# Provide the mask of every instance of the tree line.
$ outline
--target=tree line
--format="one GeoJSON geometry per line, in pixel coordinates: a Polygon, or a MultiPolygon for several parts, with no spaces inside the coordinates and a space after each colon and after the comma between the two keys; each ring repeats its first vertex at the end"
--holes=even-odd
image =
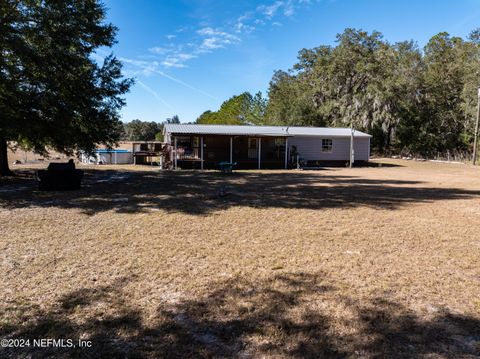
{"type": "Polygon", "coordinates": [[[163,130],[164,124],[178,124],[181,122],[177,114],[160,123],[152,121],[150,122],[137,119],[131,121],[126,123],[122,123],[120,131],[121,131],[120,140],[127,141],[150,141],[154,140],[163,141],[163,130]]]}
{"type": "Polygon", "coordinates": [[[455,154],[468,153],[472,151],[478,88],[480,84],[480,30],[473,30],[466,40],[443,32],[432,37],[422,50],[412,41],[388,43],[379,32],[369,32],[349,28],[337,36],[335,46],[324,45],[311,49],[300,49],[297,62],[287,71],[277,70],[270,81],[267,100],[259,93],[253,96],[247,92],[224,102],[218,112],[206,111],[197,119],[197,123],[219,123],[347,127],[352,126],[373,135],[372,146],[377,152],[411,154],[429,157],[450,153],[455,154]]]}
{"type": "Polygon", "coordinates": [[[264,124],[266,120],[265,118],[268,100],[264,98],[260,92],[259,92],[252,96],[248,91],[241,94],[234,96],[223,102],[218,111],[206,111],[197,118],[196,123],[201,124],[220,124],[243,125],[259,125],[264,124]]]}

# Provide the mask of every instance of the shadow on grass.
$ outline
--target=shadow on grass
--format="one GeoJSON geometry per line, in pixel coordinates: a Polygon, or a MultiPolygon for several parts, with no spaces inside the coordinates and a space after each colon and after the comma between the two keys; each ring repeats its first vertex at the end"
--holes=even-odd
{"type": "Polygon", "coordinates": [[[376,161],[374,158],[373,161],[372,161],[361,163],[361,165],[355,167],[364,167],[381,168],[400,167],[404,167],[406,166],[396,163],[389,163],[376,161]]]}
{"type": "Polygon", "coordinates": [[[123,213],[132,213],[154,211],[181,212],[196,215],[205,215],[235,206],[244,206],[262,208],[292,208],[319,209],[336,207],[350,208],[364,206],[375,208],[395,209],[405,204],[441,200],[475,198],[480,196],[480,191],[465,190],[456,188],[441,188],[429,187],[419,181],[395,180],[380,180],[336,174],[342,170],[332,170],[327,174],[323,172],[296,171],[282,172],[238,172],[229,175],[216,172],[174,171],[131,171],[95,170],[87,169],[83,187],[80,191],[64,192],[38,192],[32,178],[30,181],[22,180],[20,187],[10,184],[4,185],[0,190],[0,206],[8,208],[41,207],[78,208],[84,213],[91,214],[111,210],[123,213]]]}
{"type": "MultiPolygon", "coordinates": [[[[138,358],[257,357],[266,356],[300,358],[390,357],[418,358],[427,356],[458,357],[473,357],[479,354],[480,324],[479,319],[444,313],[429,320],[422,319],[397,303],[381,299],[375,299],[367,303],[357,303],[338,294],[335,287],[325,282],[324,276],[300,273],[274,275],[269,279],[250,282],[237,278],[212,285],[211,291],[203,297],[178,301],[159,307],[156,319],[147,325],[142,319],[141,311],[128,306],[125,300],[121,280],[109,286],[80,289],[61,298],[55,306],[47,310],[23,308],[25,317],[10,325],[0,325],[0,335],[5,338],[22,338],[87,339],[92,341],[92,348],[0,348],[0,355],[7,358],[28,357],[95,358],[138,358]],[[338,306],[343,306],[351,315],[338,315],[338,306]],[[339,325],[348,329],[338,331],[339,325]]],[[[11,311],[22,312],[17,306],[11,311]]]]}

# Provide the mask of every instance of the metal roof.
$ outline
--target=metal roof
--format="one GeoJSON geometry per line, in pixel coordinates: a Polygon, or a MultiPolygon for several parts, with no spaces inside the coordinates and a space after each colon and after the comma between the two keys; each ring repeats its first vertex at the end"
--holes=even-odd
{"type": "Polygon", "coordinates": [[[209,125],[187,124],[164,124],[165,131],[169,133],[180,134],[200,134],[223,135],[245,135],[260,136],[258,135],[267,136],[288,136],[283,127],[275,126],[257,126],[235,125],[209,125]]]}
{"type": "MultiPolygon", "coordinates": [[[[351,133],[351,129],[349,128],[320,127],[288,127],[288,133],[294,136],[311,136],[334,137],[350,137],[351,133]]],[[[356,138],[357,137],[373,137],[366,133],[356,130],[355,130],[354,134],[356,138]]]]}
{"type": "MultiPolygon", "coordinates": [[[[309,136],[332,137],[351,137],[350,128],[305,127],[283,126],[260,126],[238,125],[225,125],[195,124],[164,124],[164,130],[166,133],[177,134],[192,134],[215,135],[234,135],[267,136],[283,137],[294,136],[309,136]]],[[[355,137],[371,137],[371,135],[359,131],[355,131],[355,137]]]]}

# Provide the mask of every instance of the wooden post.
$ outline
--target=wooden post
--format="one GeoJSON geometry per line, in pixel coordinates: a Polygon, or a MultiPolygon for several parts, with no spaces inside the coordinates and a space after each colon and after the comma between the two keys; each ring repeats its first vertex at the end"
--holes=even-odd
{"type": "Polygon", "coordinates": [[[200,144],[201,148],[200,150],[201,162],[201,170],[205,169],[204,168],[204,140],[203,135],[200,140],[200,144]]]}
{"type": "Polygon", "coordinates": [[[230,140],[230,163],[233,163],[233,138],[231,135],[230,140]]]}
{"type": "Polygon", "coordinates": [[[354,134],[355,130],[353,127],[353,123],[351,123],[351,128],[350,145],[350,160],[349,167],[352,168],[354,160],[354,134]]]}
{"type": "Polygon", "coordinates": [[[286,137],[285,140],[285,169],[289,168],[288,167],[288,137],[286,137]]]}
{"type": "Polygon", "coordinates": [[[135,154],[136,152],[135,147],[135,143],[132,143],[132,152],[133,160],[133,164],[136,165],[136,158],[135,154]]]}
{"type": "Polygon", "coordinates": [[[177,139],[175,136],[174,141],[174,165],[176,171],[177,169],[177,156],[178,158],[177,153],[177,139]]]}
{"type": "Polygon", "coordinates": [[[258,138],[258,169],[261,169],[261,138],[258,138]]]}
{"type": "Polygon", "coordinates": [[[475,129],[474,138],[473,158],[473,165],[477,164],[476,163],[477,151],[478,131],[479,127],[480,107],[480,88],[478,89],[477,98],[477,112],[475,129]]]}

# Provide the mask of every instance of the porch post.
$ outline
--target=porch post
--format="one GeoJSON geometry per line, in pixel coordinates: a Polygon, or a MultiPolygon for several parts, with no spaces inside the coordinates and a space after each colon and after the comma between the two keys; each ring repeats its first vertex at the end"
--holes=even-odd
{"type": "Polygon", "coordinates": [[[261,138],[258,138],[258,169],[261,169],[261,138]]]}
{"type": "Polygon", "coordinates": [[[200,140],[200,144],[201,148],[200,150],[201,160],[201,170],[205,169],[204,168],[204,140],[203,135],[200,140]]]}
{"type": "Polygon", "coordinates": [[[288,137],[286,137],[285,140],[285,169],[289,168],[288,167],[288,137]]]}
{"type": "Polygon", "coordinates": [[[233,138],[231,135],[230,140],[230,163],[234,162],[233,161],[233,138]]]}
{"type": "Polygon", "coordinates": [[[175,136],[174,141],[174,161],[175,171],[177,168],[177,156],[178,158],[177,153],[177,139],[175,136]]]}
{"type": "Polygon", "coordinates": [[[135,147],[135,143],[132,143],[132,152],[133,160],[133,164],[136,165],[135,147]]]}

